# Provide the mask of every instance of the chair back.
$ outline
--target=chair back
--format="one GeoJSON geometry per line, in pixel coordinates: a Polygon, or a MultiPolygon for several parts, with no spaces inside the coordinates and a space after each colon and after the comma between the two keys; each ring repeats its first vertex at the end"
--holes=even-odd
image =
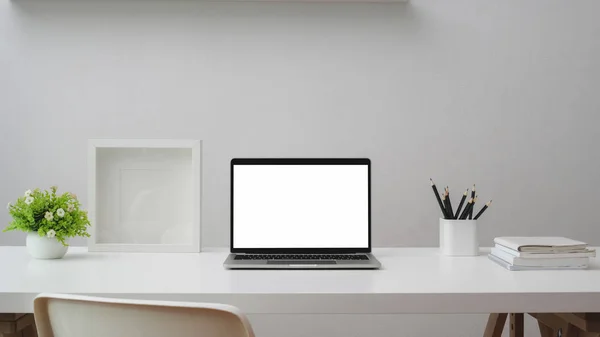
{"type": "Polygon", "coordinates": [[[73,295],[41,294],[34,299],[34,313],[39,337],[152,337],[174,336],[179,337],[254,337],[250,323],[244,314],[236,307],[220,304],[152,301],[140,300],[99,298],[73,295]]]}

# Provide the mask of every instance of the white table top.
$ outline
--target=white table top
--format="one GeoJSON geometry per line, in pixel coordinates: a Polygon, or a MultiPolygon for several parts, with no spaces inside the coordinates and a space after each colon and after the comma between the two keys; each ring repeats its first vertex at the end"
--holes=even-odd
{"type": "Polygon", "coordinates": [[[437,248],[405,248],[375,249],[374,253],[384,266],[382,270],[227,270],[221,266],[227,255],[227,250],[208,249],[198,254],[87,253],[87,248],[72,247],[63,260],[34,260],[29,257],[24,247],[0,247],[0,312],[32,312],[31,300],[40,292],[76,293],[103,296],[227,303],[235,305],[248,313],[477,313],[502,312],[600,312],[600,258],[592,259],[590,269],[578,271],[540,271],[510,272],[489,261],[486,256],[457,258],[439,256],[437,248]]]}

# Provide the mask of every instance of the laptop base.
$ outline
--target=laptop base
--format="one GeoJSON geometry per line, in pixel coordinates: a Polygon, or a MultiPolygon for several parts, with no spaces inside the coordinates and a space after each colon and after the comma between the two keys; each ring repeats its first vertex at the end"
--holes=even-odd
{"type": "Polygon", "coordinates": [[[231,253],[224,263],[224,267],[228,269],[379,269],[382,265],[371,253],[349,254],[350,255],[363,255],[368,258],[364,260],[337,259],[335,260],[316,260],[300,259],[296,260],[274,259],[250,260],[245,259],[241,260],[236,258],[237,255],[246,255],[242,254],[231,253]]]}

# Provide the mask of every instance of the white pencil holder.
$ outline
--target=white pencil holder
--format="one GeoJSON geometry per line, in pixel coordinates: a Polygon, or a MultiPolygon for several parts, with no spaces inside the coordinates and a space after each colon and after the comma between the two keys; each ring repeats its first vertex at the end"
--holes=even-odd
{"type": "Polygon", "coordinates": [[[479,255],[479,246],[477,232],[477,224],[476,220],[451,220],[440,218],[440,253],[447,256],[475,256],[479,255]]]}

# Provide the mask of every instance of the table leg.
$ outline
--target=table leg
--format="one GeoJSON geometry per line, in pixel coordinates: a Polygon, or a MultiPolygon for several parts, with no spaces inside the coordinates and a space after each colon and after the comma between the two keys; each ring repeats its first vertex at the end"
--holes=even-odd
{"type": "Polygon", "coordinates": [[[37,331],[34,325],[31,325],[27,327],[22,331],[22,337],[38,337],[37,332],[37,331]]]}
{"type": "Polygon", "coordinates": [[[578,337],[579,335],[580,329],[572,324],[568,323],[565,328],[563,332],[562,337],[578,337]]]}
{"type": "Polygon", "coordinates": [[[538,324],[540,332],[540,336],[543,337],[555,337],[555,335],[554,330],[540,321],[538,321],[538,324]]]}
{"type": "Polygon", "coordinates": [[[510,316],[510,337],[524,337],[524,314],[522,313],[511,313],[510,316]]]}
{"type": "Polygon", "coordinates": [[[489,315],[487,324],[484,333],[484,337],[501,337],[508,314],[504,313],[493,313],[489,315]]]}

